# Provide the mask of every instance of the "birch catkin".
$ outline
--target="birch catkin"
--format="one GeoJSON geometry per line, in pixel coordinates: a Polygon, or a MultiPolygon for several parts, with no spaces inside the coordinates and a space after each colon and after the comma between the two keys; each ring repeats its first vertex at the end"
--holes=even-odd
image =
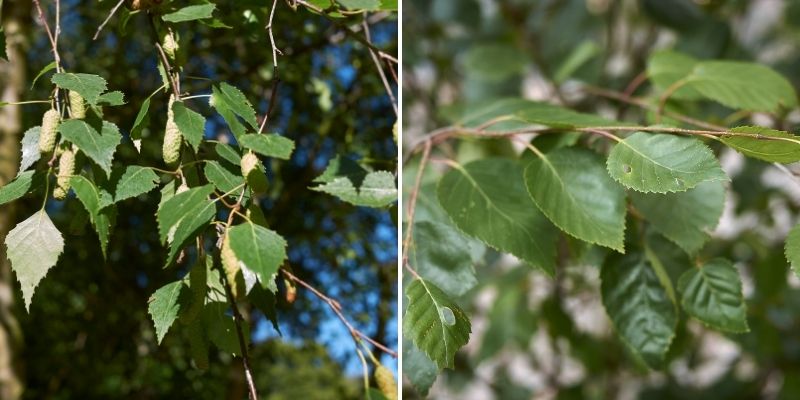
{"type": "Polygon", "coordinates": [[[83,97],[78,93],[74,91],[69,91],[70,113],[72,118],[77,119],[84,119],[86,115],[86,105],[83,97]]]}
{"type": "Polygon", "coordinates": [[[57,136],[57,130],[59,125],[60,119],[59,113],[54,109],[50,109],[44,113],[40,130],[39,143],[39,151],[43,154],[47,154],[52,153],[55,148],[57,136]]]}
{"type": "Polygon", "coordinates": [[[70,188],[70,179],[75,174],[76,166],[75,153],[72,148],[68,148],[60,155],[59,162],[58,174],[56,182],[56,186],[53,192],[53,197],[58,200],[64,200],[70,188]]]}
{"type": "Polygon", "coordinates": [[[174,102],[174,96],[171,96],[168,106],[168,116],[166,125],[162,150],[163,161],[169,166],[175,166],[180,159],[180,156],[183,139],[179,129],[175,123],[174,118],[174,114],[172,110],[172,106],[174,102]]]}

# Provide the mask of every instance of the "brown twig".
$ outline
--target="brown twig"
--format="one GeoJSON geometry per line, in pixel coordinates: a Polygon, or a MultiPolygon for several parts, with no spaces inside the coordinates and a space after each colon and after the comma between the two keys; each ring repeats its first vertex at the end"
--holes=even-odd
{"type": "Polygon", "coordinates": [[[34,4],[35,5],[40,19],[46,31],[49,40],[51,44],[52,49],[56,63],[57,72],[60,72],[59,68],[60,62],[60,58],[57,49],[57,44],[55,38],[47,21],[40,3],[40,0],[33,0],[34,4]]]}
{"type": "MultiPolygon", "coordinates": [[[[245,376],[248,386],[250,400],[257,400],[258,396],[254,382],[253,375],[250,363],[247,346],[242,331],[242,324],[244,320],[238,308],[230,286],[230,282],[227,282],[227,276],[221,265],[216,265],[220,272],[220,278],[225,289],[227,298],[232,310],[238,339],[242,355],[242,361],[245,372],[245,376]]],[[[239,197],[236,204],[232,207],[225,226],[230,226],[237,211],[239,209],[244,198],[245,189],[243,186],[242,191],[239,197]]],[[[227,231],[223,234],[227,235],[227,231]]]]}
{"type": "Polygon", "coordinates": [[[323,9],[304,0],[294,0],[295,4],[299,4],[313,11],[318,13],[327,19],[333,24],[343,30],[345,34],[351,37],[375,52],[381,57],[396,64],[400,64],[397,58],[384,52],[362,37],[354,32],[348,27],[335,19],[329,15],[329,9],[323,9]]]}
{"type": "MultiPolygon", "coordinates": [[[[50,42],[56,66],[56,72],[61,73],[62,71],[60,55],[58,51],[57,41],[60,30],[60,1],[56,0],[56,34],[54,35],[47,21],[40,3],[40,0],[33,0],[35,5],[41,22],[45,29],[48,39],[50,42]]],[[[54,94],[53,96],[56,109],[61,114],[61,105],[59,101],[59,95],[60,91],[57,85],[54,90],[54,94]]]]}
{"type": "MultiPolygon", "coordinates": [[[[398,115],[398,105],[394,95],[391,87],[387,79],[381,63],[375,51],[374,52],[370,46],[369,51],[370,55],[377,69],[382,82],[384,86],[386,93],[390,99],[396,118],[398,115]]],[[[371,44],[371,37],[366,17],[365,17],[362,23],[363,28],[367,42],[371,44]]]]}
{"type": "Polygon", "coordinates": [[[258,133],[262,133],[273,111],[277,97],[278,88],[280,80],[277,59],[277,55],[284,55],[277,47],[275,43],[273,31],[273,21],[274,15],[277,5],[277,0],[274,0],[270,11],[268,23],[266,27],[270,41],[272,51],[273,63],[273,73],[270,97],[268,108],[260,125],[258,133]]]}
{"type": "Polygon", "coordinates": [[[258,398],[250,363],[247,346],[243,335],[241,326],[244,320],[236,304],[230,285],[227,281],[225,272],[219,264],[217,267],[220,271],[220,278],[226,291],[226,295],[230,304],[233,313],[237,336],[240,346],[245,375],[248,386],[250,400],[257,400],[258,398]]]}
{"type": "Polygon", "coordinates": [[[420,277],[418,273],[408,264],[408,250],[412,239],[413,223],[415,213],[416,203],[418,196],[422,179],[423,173],[428,162],[432,145],[431,141],[429,140],[424,144],[422,157],[420,161],[414,186],[409,197],[409,203],[407,211],[407,216],[406,235],[403,241],[402,252],[402,264],[415,278],[419,279],[420,277]]]}
{"type": "Polygon", "coordinates": [[[375,346],[375,347],[397,359],[397,353],[389,348],[374,340],[367,335],[355,328],[347,319],[341,311],[342,307],[336,300],[324,294],[314,287],[296,276],[287,270],[282,268],[280,271],[289,279],[299,284],[310,291],[322,300],[327,303],[346,327],[353,338],[356,342],[356,346],[358,349],[358,340],[363,339],[375,346]]]}
{"type": "MultiPolygon", "coordinates": [[[[615,100],[634,105],[641,108],[656,112],[657,108],[639,99],[627,96],[621,93],[588,85],[584,85],[583,90],[590,94],[615,100]]],[[[686,116],[681,114],[665,111],[664,115],[688,124],[712,130],[725,130],[726,128],[721,126],[712,124],[686,116]]]]}
{"type": "Polygon", "coordinates": [[[158,33],[152,14],[150,14],[148,19],[154,35],[154,43],[162,65],[168,78],[176,100],[180,100],[180,88],[173,74],[174,70],[169,61],[160,43],[160,39],[158,33]]]}
{"type": "Polygon", "coordinates": [[[93,41],[97,39],[98,38],[100,33],[104,27],[123,4],[126,0],[119,0],[117,4],[113,7],[109,14],[97,29],[94,36],[93,37],[93,41]]]}

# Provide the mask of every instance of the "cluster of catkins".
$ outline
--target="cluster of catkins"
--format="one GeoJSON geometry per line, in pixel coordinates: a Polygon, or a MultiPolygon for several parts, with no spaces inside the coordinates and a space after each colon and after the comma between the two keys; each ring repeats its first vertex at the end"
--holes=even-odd
{"type": "MultiPolygon", "coordinates": [[[[58,200],[64,200],[70,188],[70,178],[75,174],[76,168],[76,150],[72,144],[64,142],[56,148],[58,140],[58,130],[60,123],[61,117],[57,110],[52,108],[45,112],[42,119],[39,141],[39,151],[44,156],[51,156],[55,151],[55,156],[58,157],[58,173],[56,181],[56,186],[53,192],[53,197],[58,200]]],[[[74,119],[84,119],[86,115],[86,105],[84,100],[81,95],[73,91],[69,91],[70,116],[74,119]]]]}

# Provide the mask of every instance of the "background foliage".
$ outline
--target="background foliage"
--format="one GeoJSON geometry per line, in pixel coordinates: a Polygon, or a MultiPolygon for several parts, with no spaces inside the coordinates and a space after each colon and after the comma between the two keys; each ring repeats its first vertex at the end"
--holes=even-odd
{"type": "MultiPolygon", "coordinates": [[[[279,93],[267,131],[278,132],[296,142],[292,159],[267,167],[271,190],[261,205],[270,227],[287,239],[289,261],[296,275],[336,298],[357,327],[378,341],[396,349],[396,226],[389,210],[358,207],[309,188],[336,155],[347,155],[374,169],[396,170],[396,147],[390,133],[395,120],[391,104],[365,46],[347,37],[339,26],[303,8],[293,10],[281,0],[273,20],[277,46],[282,50],[279,93]]],[[[147,308],[148,299],[155,290],[185,274],[186,265],[162,269],[167,249],[160,244],[155,215],[160,196],[154,191],[122,203],[108,247],[108,258],[105,262],[85,209],[73,196],[66,202],[48,201],[46,210],[65,237],[65,253],[38,287],[29,313],[25,313],[19,290],[6,262],[5,245],[0,252],[5,286],[2,330],[12,346],[0,348],[0,359],[10,360],[24,388],[23,398],[246,398],[241,362],[222,352],[212,352],[210,369],[202,373],[191,366],[186,338],[178,328],[169,332],[159,347],[147,308]]],[[[124,92],[126,104],[107,113],[106,118],[120,127],[124,138],[116,153],[115,163],[163,167],[160,138],[165,124],[168,94],[153,96],[148,123],[142,131],[142,152],[137,154],[129,135],[142,102],[162,84],[149,23],[142,13],[125,18],[123,12],[116,15],[95,42],[90,39],[116,2],[61,1],[61,52],[63,65],[71,71],[97,74],[107,79],[109,88],[124,92]]],[[[301,288],[293,305],[279,295],[277,308],[281,337],[261,312],[249,307],[244,314],[251,322],[252,364],[262,398],[361,398],[359,362],[348,334],[326,304],[301,288]]],[[[224,81],[241,89],[260,117],[268,108],[273,73],[271,50],[265,29],[270,1],[217,2],[213,24],[187,23],[179,26],[185,60],[183,75],[224,81]]],[[[30,0],[0,2],[8,42],[20,50],[22,74],[3,73],[0,90],[22,90],[21,100],[48,99],[50,72],[31,87],[32,78],[52,60],[50,46],[30,0]]],[[[4,130],[0,139],[8,165],[0,180],[5,185],[17,172],[21,131],[40,123],[46,104],[22,105],[16,130],[4,130]]],[[[370,19],[373,43],[390,54],[396,54],[397,21],[394,13],[376,13],[370,19]]],[[[39,209],[42,196],[34,196],[16,204],[0,206],[6,231],[39,209]]],[[[186,101],[209,120],[205,138],[225,140],[228,136],[226,124],[201,99],[186,101]]],[[[212,91],[208,80],[186,78],[183,89],[196,95],[212,91]]],[[[42,1],[46,15],[54,16],[54,2],[42,1]]],[[[361,27],[359,14],[341,23],[361,27]]],[[[397,362],[387,355],[381,360],[392,367],[397,362]]]]}
{"type": "MultiPolygon", "coordinates": [[[[435,143],[417,200],[413,242],[441,244],[438,251],[411,246],[408,260],[427,278],[452,283],[442,289],[457,301],[444,307],[462,310],[472,323],[468,344],[454,355],[452,368],[441,371],[405,340],[404,345],[404,393],[407,398],[522,398],[797,398],[796,378],[800,372],[798,321],[800,281],[789,269],[783,245],[796,219],[800,197],[794,166],[780,167],[742,155],[718,143],[708,142],[731,181],[725,184],[725,207],[721,220],[699,211],[692,220],[713,232],[711,241],[693,258],[708,274],[723,278],[733,271],[741,276],[746,306],[746,328],[737,317],[726,318],[725,331],[746,333],[720,333],[687,316],[704,314],[684,304],[680,313],[667,308],[652,314],[664,324],[649,327],[654,331],[675,324],[675,333],[661,368],[650,369],[647,351],[636,355],[617,336],[625,334],[624,323],[613,326],[606,309],[634,297],[601,286],[615,269],[599,267],[604,262],[637,271],[636,261],[563,236],[540,249],[499,239],[524,261],[541,267],[541,252],[549,250],[557,262],[554,277],[489,248],[477,240],[465,239],[441,221],[451,221],[472,238],[502,238],[508,227],[474,224],[468,232],[459,221],[459,210],[474,207],[464,220],[489,207],[469,203],[468,182],[458,180],[452,160],[493,190],[485,191],[508,211],[527,196],[514,197],[521,178],[496,160],[532,156],[519,141],[470,138],[435,143]],[[452,261],[450,271],[431,269],[445,259],[452,261]],[[733,260],[732,267],[714,258],[733,260]]],[[[457,123],[469,128],[481,123],[462,117],[486,104],[508,111],[523,110],[524,103],[497,102],[499,98],[520,97],[561,105],[591,115],[578,115],[540,106],[520,119],[553,127],[555,121],[569,121],[574,126],[607,125],[608,119],[646,125],[657,122],[653,112],[620,99],[631,93],[634,100],[655,110],[661,95],[675,80],[686,60],[672,54],[660,74],[644,74],[660,49],[669,48],[699,60],[720,59],[752,61],[772,66],[795,86],[800,83],[797,15],[800,3],[793,1],[607,1],[581,0],[559,1],[411,1],[404,6],[404,146],[418,152],[405,160],[404,197],[413,191],[423,134],[457,123]]],[[[703,78],[709,84],[676,91],[664,109],[720,126],[759,125],[794,132],[797,126],[796,96],[785,97],[788,110],[781,112],[758,96],[746,96],[732,88],[751,85],[767,89],[761,67],[719,87],[709,82],[728,73],[717,70],[703,78]],[[716,101],[693,101],[702,96],[716,101]]],[[[672,239],[684,250],[650,231],[647,241],[671,271],[691,265],[684,252],[696,252],[687,227],[672,239]]],[[[543,153],[574,144],[607,155],[613,142],[572,132],[535,138],[533,142],[543,153]]],[[[449,325],[447,315],[419,316],[409,307],[411,317],[442,321],[454,344],[463,345],[458,311],[449,325]]],[[[582,232],[587,237],[610,248],[622,243],[619,232],[582,232]]],[[[667,223],[695,210],[667,202],[660,207],[667,223]]],[[[671,276],[677,291],[690,293],[697,275],[671,276]]],[[[414,303],[418,285],[407,271],[404,278],[408,303],[414,303]]],[[[609,186],[594,179],[573,186],[595,194],[609,186]]],[[[525,207],[517,207],[509,221],[525,221],[525,207]]],[[[769,89],[771,99],[786,93],[783,84],[769,89]]],[[[704,188],[706,202],[720,195],[715,189],[704,188]]],[[[627,140],[633,149],[644,137],[637,133],[627,140]]],[[[710,168],[703,179],[713,182],[720,173],[710,168]]],[[[628,190],[632,204],[639,209],[636,191],[628,190]]],[[[657,286],[659,277],[644,275],[643,280],[657,286]]],[[[578,149],[567,160],[585,159],[578,149]]],[[[621,182],[628,187],[648,180],[621,182]]],[[[667,118],[665,124],[685,126],[667,118]]],[[[614,157],[636,157],[633,152],[614,157]]],[[[651,143],[650,150],[666,143],[651,143]]]]}

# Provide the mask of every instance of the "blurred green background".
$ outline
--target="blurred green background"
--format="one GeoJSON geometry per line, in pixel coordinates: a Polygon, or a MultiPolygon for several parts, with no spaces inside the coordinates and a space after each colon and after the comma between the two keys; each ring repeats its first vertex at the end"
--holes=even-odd
{"type": "MultiPolygon", "coordinates": [[[[800,280],[789,269],[783,253],[784,239],[800,213],[800,169],[790,164],[788,172],[715,145],[724,168],[732,179],[722,220],[700,258],[719,256],[734,260],[743,277],[750,333],[739,335],[719,334],[683,316],[663,370],[654,372],[636,363],[615,335],[599,298],[599,266],[607,252],[591,246],[568,249],[578,255],[566,263],[555,281],[514,260],[478,246],[474,256],[479,285],[458,300],[474,323],[469,344],[456,355],[456,369],[443,372],[431,390],[429,399],[705,399],[800,398],[800,280]]],[[[581,111],[642,123],[651,122],[646,111],[604,96],[600,88],[620,93],[628,91],[638,98],[653,102],[653,91],[648,82],[638,86],[650,55],[657,49],[670,48],[701,58],[757,61],[775,68],[797,86],[800,82],[800,2],[775,0],[565,0],[561,1],[509,0],[408,0],[403,6],[403,84],[404,144],[407,149],[428,131],[449,125],[471,104],[502,97],[522,97],[559,104],[581,111]]],[[[795,109],[785,115],[739,114],[709,102],[669,103],[667,109],[717,124],[762,125],[797,131],[800,115],[795,109]]],[[[434,154],[463,162],[492,155],[513,156],[521,152],[506,141],[462,140],[439,144],[434,154]]],[[[423,181],[419,208],[424,213],[445,167],[436,163],[429,165],[423,181]]],[[[410,159],[404,175],[404,194],[410,192],[420,155],[410,159]]],[[[404,398],[423,398],[405,379],[404,398]]],[[[657,251],[685,258],[668,243],[657,251]]]]}

